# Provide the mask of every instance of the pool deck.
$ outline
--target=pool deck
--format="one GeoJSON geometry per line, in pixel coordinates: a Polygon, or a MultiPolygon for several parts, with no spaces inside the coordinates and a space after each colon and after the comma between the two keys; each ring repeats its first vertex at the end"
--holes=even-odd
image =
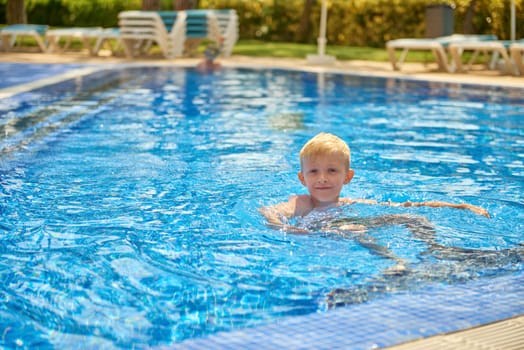
{"type": "MultiPolygon", "coordinates": [[[[333,66],[318,66],[308,65],[305,59],[283,59],[235,56],[228,58],[222,58],[218,61],[225,67],[263,67],[297,69],[319,72],[335,72],[348,73],[369,76],[400,78],[450,83],[483,85],[524,88],[524,76],[503,75],[498,71],[492,71],[476,69],[467,73],[454,74],[438,72],[434,63],[421,64],[417,63],[406,63],[400,72],[394,71],[388,62],[356,61],[337,61],[333,66]]],[[[474,326],[466,326],[464,330],[447,332],[443,331],[438,335],[412,341],[410,339],[405,343],[386,348],[392,350],[437,349],[524,349],[524,313],[505,320],[474,326]]],[[[0,52],[0,62],[38,64],[46,63],[53,64],[70,64],[87,65],[87,68],[76,68],[70,74],[89,73],[91,68],[95,69],[101,65],[111,67],[123,65],[152,65],[195,66],[202,58],[187,58],[170,60],[150,58],[144,59],[130,59],[115,57],[92,57],[84,53],[49,54],[20,52],[8,53],[0,52]]],[[[52,79],[63,79],[67,77],[62,75],[5,88],[0,90],[0,98],[36,87],[40,84],[52,83],[52,79]]],[[[196,344],[186,344],[188,348],[201,348],[196,344]]],[[[480,314],[488,312],[491,310],[477,309],[480,314]]],[[[523,280],[517,279],[517,285],[523,280]]],[[[515,300],[520,300],[518,294],[515,300]]],[[[276,325],[277,329],[283,325],[276,325]]],[[[203,345],[208,346],[206,341],[203,345]]],[[[447,321],[441,320],[443,324],[447,321]]],[[[353,348],[350,346],[342,348],[353,348]]]]}
{"type": "Polygon", "coordinates": [[[461,331],[444,335],[440,335],[398,345],[388,348],[388,350],[415,350],[419,349],[430,350],[468,350],[472,349],[476,350],[489,349],[514,350],[524,349],[524,315],[506,320],[461,331]]]}
{"type": "MultiPolygon", "coordinates": [[[[394,71],[389,62],[360,61],[337,61],[334,65],[326,66],[308,65],[305,59],[262,58],[260,57],[234,56],[227,58],[221,58],[217,61],[225,67],[266,67],[309,70],[310,71],[319,71],[340,72],[371,76],[377,76],[454,83],[466,83],[482,85],[491,85],[524,88],[524,76],[516,76],[504,74],[496,70],[487,70],[480,66],[467,73],[452,73],[439,72],[435,63],[405,63],[400,71],[394,71]]],[[[48,54],[27,52],[0,52],[0,62],[69,64],[118,65],[132,65],[137,64],[183,66],[195,66],[202,58],[180,58],[169,60],[158,58],[130,59],[122,57],[93,57],[83,53],[48,54]]]]}

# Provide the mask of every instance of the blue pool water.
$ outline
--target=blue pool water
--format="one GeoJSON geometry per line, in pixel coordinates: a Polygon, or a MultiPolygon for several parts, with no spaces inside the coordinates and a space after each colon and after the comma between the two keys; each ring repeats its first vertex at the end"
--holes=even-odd
{"type": "Polygon", "coordinates": [[[399,293],[410,295],[428,287],[443,287],[523,273],[524,130],[522,124],[524,101],[522,89],[505,89],[276,70],[225,69],[215,74],[201,75],[188,68],[137,68],[108,71],[0,100],[0,271],[1,277],[0,344],[9,347],[63,348],[83,343],[83,347],[125,348],[169,345],[219,332],[276,322],[285,317],[322,313],[335,305],[374,304],[399,293]],[[350,144],[355,178],[342,194],[348,197],[398,201],[442,200],[483,206],[492,214],[490,219],[466,211],[440,208],[400,208],[357,205],[342,208],[334,220],[376,217],[397,213],[430,219],[438,249],[430,249],[427,241],[414,237],[404,225],[383,226],[369,231],[375,241],[408,262],[406,273],[388,274],[395,261],[376,254],[353,238],[323,232],[324,219],[307,223],[312,235],[298,236],[267,227],[257,208],[285,200],[290,194],[306,192],[297,179],[299,149],[310,137],[320,131],[334,132],[350,144]]]}

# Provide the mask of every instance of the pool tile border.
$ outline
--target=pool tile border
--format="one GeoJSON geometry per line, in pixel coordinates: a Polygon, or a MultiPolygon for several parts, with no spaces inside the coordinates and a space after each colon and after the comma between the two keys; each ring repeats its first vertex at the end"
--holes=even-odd
{"type": "Polygon", "coordinates": [[[221,332],[205,338],[187,340],[174,346],[172,348],[193,350],[208,349],[316,349],[375,349],[387,347],[422,338],[469,328],[506,319],[524,314],[524,273],[520,272],[514,275],[480,280],[464,284],[449,286],[433,286],[416,292],[400,294],[371,301],[373,302],[339,308],[328,312],[288,318],[266,325],[229,332],[221,332]]]}
{"type": "Polygon", "coordinates": [[[50,85],[59,83],[63,82],[67,80],[73,79],[91,74],[103,69],[102,67],[95,67],[91,66],[89,67],[77,68],[66,71],[64,73],[54,76],[40,79],[32,82],[24,83],[7,87],[0,89],[0,99],[11,97],[14,95],[40,88],[50,85]]]}

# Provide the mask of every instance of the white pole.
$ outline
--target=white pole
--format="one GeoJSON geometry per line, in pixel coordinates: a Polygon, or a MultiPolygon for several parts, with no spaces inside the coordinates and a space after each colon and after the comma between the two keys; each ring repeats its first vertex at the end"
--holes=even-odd
{"type": "Polygon", "coordinates": [[[327,40],[326,39],[327,15],[327,0],[322,0],[321,8],[320,27],[319,32],[319,36],[317,40],[318,46],[318,55],[307,55],[307,63],[315,65],[330,65],[335,63],[336,59],[334,56],[326,55],[325,52],[327,40]]]}
{"type": "Polygon", "coordinates": [[[319,36],[317,41],[318,43],[318,53],[321,57],[325,55],[325,48],[327,40],[326,39],[326,35],[327,13],[327,0],[322,0],[321,10],[320,27],[319,36]]]}
{"type": "Polygon", "coordinates": [[[511,30],[510,37],[511,41],[515,41],[516,37],[516,17],[515,0],[511,0],[511,30]]]}

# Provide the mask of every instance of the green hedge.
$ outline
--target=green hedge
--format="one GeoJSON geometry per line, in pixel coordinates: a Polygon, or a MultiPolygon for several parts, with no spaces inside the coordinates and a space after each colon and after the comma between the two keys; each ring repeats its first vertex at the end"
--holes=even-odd
{"type": "MultiPolygon", "coordinates": [[[[425,37],[425,10],[428,5],[441,4],[450,4],[454,9],[455,33],[463,33],[463,26],[466,10],[471,0],[444,1],[440,0],[328,0],[328,18],[327,37],[329,44],[359,46],[383,47],[386,40],[402,37],[425,37]]],[[[199,0],[199,8],[235,8],[239,15],[241,39],[256,39],[268,41],[298,41],[315,43],[318,33],[320,10],[320,0],[315,1],[309,20],[310,27],[306,35],[299,33],[301,15],[305,0],[199,0]]],[[[29,23],[48,24],[52,26],[90,26],[94,25],[109,27],[117,25],[117,16],[120,11],[141,9],[142,0],[25,0],[29,23]]],[[[475,16],[473,21],[475,32],[479,34],[495,34],[501,39],[509,39],[510,0],[477,0],[475,16]]],[[[517,38],[524,37],[524,0],[515,0],[517,7],[517,38]]],[[[5,5],[7,0],[0,0],[0,21],[5,24],[5,5]]],[[[162,10],[171,10],[173,0],[162,0],[162,10]]]]}
{"type": "MultiPolygon", "coordinates": [[[[327,37],[329,43],[339,45],[383,47],[386,40],[402,37],[424,37],[426,7],[430,5],[445,4],[453,7],[455,33],[463,33],[463,24],[467,8],[471,0],[451,1],[427,0],[328,0],[328,14],[327,37]]],[[[200,6],[215,8],[236,8],[240,17],[241,36],[246,39],[253,38],[271,41],[296,41],[301,36],[296,33],[299,26],[304,0],[200,0],[200,6]]],[[[510,0],[477,0],[474,21],[475,32],[479,34],[495,34],[501,39],[509,39],[510,0]]],[[[321,0],[317,0],[314,5],[310,20],[311,26],[306,42],[315,43],[318,33],[321,0]]],[[[517,37],[524,37],[524,0],[515,0],[517,7],[517,23],[519,23],[517,37]]]]}

